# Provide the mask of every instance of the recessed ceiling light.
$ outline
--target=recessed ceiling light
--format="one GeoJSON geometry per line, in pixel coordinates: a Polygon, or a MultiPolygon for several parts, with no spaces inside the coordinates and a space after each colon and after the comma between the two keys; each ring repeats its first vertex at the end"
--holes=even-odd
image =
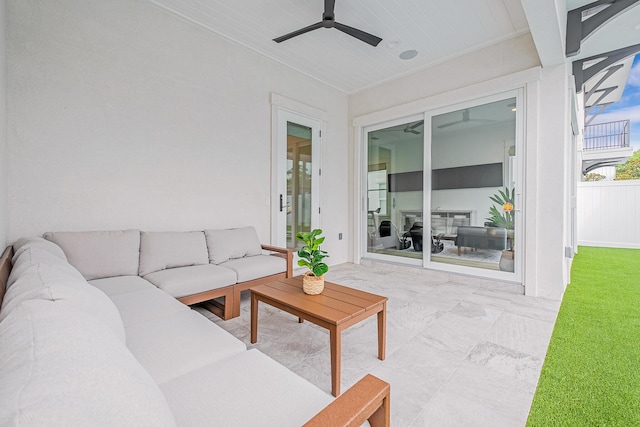
{"type": "Polygon", "coordinates": [[[398,47],[400,43],[396,40],[392,40],[387,43],[387,46],[392,49],[394,49],[398,47]]]}
{"type": "Polygon", "coordinates": [[[399,58],[404,60],[408,60],[413,58],[417,56],[418,55],[418,51],[414,49],[410,49],[402,52],[399,54],[399,58]]]}

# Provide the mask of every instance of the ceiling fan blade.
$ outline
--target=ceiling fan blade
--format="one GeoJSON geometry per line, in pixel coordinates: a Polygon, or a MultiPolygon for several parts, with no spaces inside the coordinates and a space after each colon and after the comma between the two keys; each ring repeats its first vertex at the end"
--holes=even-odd
{"type": "Polygon", "coordinates": [[[378,37],[360,30],[337,22],[336,21],[334,27],[339,30],[358,39],[375,47],[383,40],[378,37]]]}
{"type": "Polygon", "coordinates": [[[470,119],[467,121],[478,122],[484,122],[486,123],[493,122],[496,120],[488,119],[470,119]]]}
{"type": "Polygon", "coordinates": [[[422,121],[419,121],[410,126],[409,125],[409,129],[414,130],[419,127],[423,125],[424,123],[424,121],[420,120],[422,121]]]}
{"type": "Polygon", "coordinates": [[[452,122],[437,126],[439,129],[444,128],[455,125],[461,123],[463,123],[467,120],[460,120],[452,122]]]}
{"type": "Polygon", "coordinates": [[[334,18],[335,0],[325,0],[324,5],[324,9],[323,18],[327,17],[328,18],[332,19],[334,18]]]}
{"type": "Polygon", "coordinates": [[[297,36],[311,31],[323,27],[323,22],[319,22],[287,34],[273,39],[274,42],[280,43],[289,39],[297,36]]]}

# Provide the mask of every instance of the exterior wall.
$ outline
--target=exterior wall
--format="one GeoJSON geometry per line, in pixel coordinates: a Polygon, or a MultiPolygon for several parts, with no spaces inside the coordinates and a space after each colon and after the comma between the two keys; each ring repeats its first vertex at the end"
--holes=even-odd
{"type": "Polygon", "coordinates": [[[347,262],[348,174],[348,95],[180,19],[147,1],[68,0],[63,2],[28,0],[9,0],[8,5],[9,164],[8,241],[50,230],[117,229],[176,230],[255,225],[262,242],[270,242],[271,142],[271,96],[272,92],[327,113],[322,151],[323,170],[322,221],[331,263],[347,262]],[[338,233],[344,233],[345,239],[338,242],[338,233]]]}
{"type": "Polygon", "coordinates": [[[7,169],[8,167],[7,158],[6,105],[7,92],[6,69],[6,33],[5,10],[6,5],[5,0],[0,0],[0,251],[7,245],[7,193],[8,189],[7,178],[7,169]]]}
{"type": "MultiPolygon", "coordinates": [[[[568,225],[567,207],[570,202],[568,191],[568,177],[566,173],[570,161],[567,148],[570,143],[570,131],[569,73],[568,66],[562,65],[544,68],[542,74],[539,87],[539,100],[537,130],[536,162],[532,164],[527,160],[527,227],[526,231],[527,247],[526,283],[536,285],[526,287],[524,292],[528,295],[557,300],[561,299],[569,279],[566,265],[572,261],[565,257],[565,247],[572,245],[567,240],[565,230],[568,225]],[[529,271],[529,259],[535,264],[534,271],[529,271]],[[535,188],[531,188],[529,184],[535,176],[535,188]],[[531,272],[536,276],[532,281],[531,272]]],[[[535,124],[527,122],[527,127],[535,124]]]]}
{"type": "Polygon", "coordinates": [[[640,181],[601,181],[599,182],[583,182],[578,184],[578,233],[580,245],[609,247],[640,248],[640,225],[637,220],[640,215],[640,181]]]}
{"type": "Polygon", "coordinates": [[[354,118],[369,113],[383,110],[393,106],[405,104],[479,83],[512,73],[517,71],[529,69],[540,65],[533,41],[529,33],[522,35],[470,53],[410,75],[352,94],[349,101],[350,106],[349,111],[350,117],[354,118]]]}
{"type": "MultiPolygon", "coordinates": [[[[522,87],[525,89],[525,115],[524,128],[526,169],[525,173],[524,226],[525,242],[523,282],[528,295],[561,300],[567,280],[565,265],[571,261],[564,258],[565,236],[565,208],[567,204],[566,186],[557,184],[565,182],[566,155],[565,148],[569,132],[568,71],[565,65],[545,68],[533,80],[520,74],[539,65],[537,53],[529,35],[524,35],[452,60],[416,74],[357,93],[350,97],[350,117],[356,127],[392,119],[522,87]]],[[[359,163],[359,136],[356,130],[352,147],[352,162],[355,171],[352,177],[353,201],[352,234],[357,236],[360,224],[358,213],[359,163]]],[[[352,249],[356,258],[359,252],[355,246],[352,249]]],[[[355,238],[354,245],[359,243],[355,238]]]]}

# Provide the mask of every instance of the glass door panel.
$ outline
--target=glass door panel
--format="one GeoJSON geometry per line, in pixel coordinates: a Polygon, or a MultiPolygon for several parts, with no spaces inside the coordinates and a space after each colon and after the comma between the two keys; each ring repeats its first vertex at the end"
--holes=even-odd
{"type": "Polygon", "coordinates": [[[510,273],[514,272],[514,241],[518,239],[515,225],[516,163],[516,97],[512,97],[431,116],[431,167],[430,222],[434,245],[429,261],[436,263],[451,264],[488,270],[497,270],[510,273]]]}
{"type": "Polygon", "coordinates": [[[366,180],[367,210],[366,251],[370,254],[418,259],[422,259],[423,190],[424,138],[423,120],[417,120],[367,132],[367,171],[366,180]]]}
{"type": "Polygon", "coordinates": [[[295,237],[298,232],[311,232],[312,204],[312,128],[291,122],[287,122],[287,151],[286,174],[287,183],[286,188],[286,234],[287,248],[297,249],[298,243],[295,237]]]}

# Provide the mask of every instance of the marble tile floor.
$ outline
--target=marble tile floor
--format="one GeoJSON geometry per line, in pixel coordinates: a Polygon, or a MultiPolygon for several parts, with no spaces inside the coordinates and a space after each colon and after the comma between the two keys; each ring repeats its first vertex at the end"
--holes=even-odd
{"type": "MultiPolygon", "coordinates": [[[[342,369],[341,388],[343,392],[368,372],[391,383],[391,408],[392,426],[499,426],[504,427],[525,425],[560,303],[560,302],[522,296],[522,287],[511,284],[390,264],[364,262],[360,265],[346,264],[332,267],[326,277],[329,281],[387,296],[387,355],[384,361],[377,360],[377,324],[374,316],[344,331],[342,341],[342,369]]],[[[257,348],[330,394],[330,367],[328,331],[307,322],[299,324],[293,316],[264,304],[260,305],[258,343],[250,345],[250,328],[249,295],[244,293],[242,303],[241,316],[225,322],[202,309],[197,310],[246,343],[248,348],[257,348]]]]}

